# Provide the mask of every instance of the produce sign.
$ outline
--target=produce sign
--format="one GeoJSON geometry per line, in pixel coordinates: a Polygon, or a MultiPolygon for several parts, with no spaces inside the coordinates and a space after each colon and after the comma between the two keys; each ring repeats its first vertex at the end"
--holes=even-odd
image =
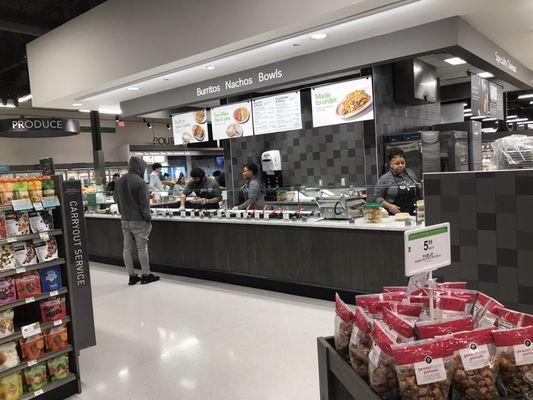
{"type": "Polygon", "coordinates": [[[10,119],[0,120],[0,137],[27,138],[40,138],[51,137],[70,136],[79,134],[80,130],[79,123],[77,120],[56,118],[20,118],[16,119],[10,119]]]}

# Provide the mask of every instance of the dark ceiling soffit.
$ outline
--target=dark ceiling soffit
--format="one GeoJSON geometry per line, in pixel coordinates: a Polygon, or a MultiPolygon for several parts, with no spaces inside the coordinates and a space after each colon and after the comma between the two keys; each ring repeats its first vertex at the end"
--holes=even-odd
{"type": "Polygon", "coordinates": [[[30,36],[38,37],[44,34],[49,31],[49,29],[37,26],[29,25],[21,23],[6,21],[0,19],[0,30],[10,32],[22,34],[30,36]]]}
{"type": "Polygon", "coordinates": [[[440,90],[440,97],[441,103],[446,103],[462,101],[471,97],[471,86],[470,82],[461,83],[457,84],[443,86],[440,90]]]}

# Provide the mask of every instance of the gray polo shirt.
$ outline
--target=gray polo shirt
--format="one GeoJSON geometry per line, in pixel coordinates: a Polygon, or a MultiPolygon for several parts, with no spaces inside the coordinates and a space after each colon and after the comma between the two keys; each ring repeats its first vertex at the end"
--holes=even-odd
{"type": "Polygon", "coordinates": [[[265,195],[266,191],[261,181],[256,177],[246,183],[241,189],[243,192],[245,202],[239,205],[237,209],[244,210],[249,206],[253,209],[262,209],[265,204],[265,195]]]}
{"type": "Polygon", "coordinates": [[[398,185],[412,186],[418,183],[416,176],[409,168],[404,173],[400,175],[395,175],[389,170],[388,172],[381,176],[374,191],[374,202],[381,203],[385,200],[390,203],[394,203],[398,194],[398,185]]]}
{"type": "Polygon", "coordinates": [[[197,183],[191,180],[186,186],[183,191],[184,196],[188,196],[194,192],[196,196],[208,198],[219,197],[220,200],[222,200],[222,191],[217,181],[213,179],[209,179],[205,176],[204,179],[197,183]]]}

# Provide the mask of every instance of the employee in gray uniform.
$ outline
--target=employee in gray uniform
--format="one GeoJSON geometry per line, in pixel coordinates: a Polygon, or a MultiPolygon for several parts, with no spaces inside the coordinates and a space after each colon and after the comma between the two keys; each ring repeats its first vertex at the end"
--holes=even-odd
{"type": "Polygon", "coordinates": [[[248,163],[243,166],[243,176],[245,180],[245,184],[241,188],[242,192],[242,203],[233,208],[236,209],[243,210],[248,208],[251,209],[262,209],[265,204],[265,195],[266,191],[264,185],[258,177],[259,170],[257,165],[253,163],[248,163]]]}
{"type": "Polygon", "coordinates": [[[374,192],[374,201],[382,203],[383,207],[387,209],[390,214],[395,214],[403,212],[414,214],[416,208],[415,204],[419,197],[419,188],[420,184],[412,171],[406,168],[406,164],[404,152],[400,149],[392,149],[388,155],[390,170],[380,177],[374,192]]]}
{"type": "Polygon", "coordinates": [[[194,167],[191,171],[191,179],[184,189],[181,198],[181,208],[184,209],[186,202],[186,197],[194,193],[196,197],[191,203],[192,207],[198,209],[219,209],[220,207],[219,203],[222,199],[222,191],[216,180],[207,178],[204,170],[198,167],[194,167]]]}

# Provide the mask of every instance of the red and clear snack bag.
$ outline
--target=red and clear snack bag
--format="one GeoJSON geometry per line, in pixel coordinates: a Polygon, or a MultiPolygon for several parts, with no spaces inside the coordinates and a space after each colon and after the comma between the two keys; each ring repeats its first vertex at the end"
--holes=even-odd
{"type": "Polygon", "coordinates": [[[66,302],[63,296],[56,297],[40,302],[41,314],[43,322],[50,322],[65,318],[67,313],[66,308],[66,302]]]}
{"type": "Polygon", "coordinates": [[[355,324],[351,336],[349,346],[349,356],[352,367],[362,378],[367,379],[368,377],[368,357],[372,344],[371,332],[373,321],[371,317],[366,313],[362,307],[356,306],[355,313],[355,324]]]}
{"type": "Polygon", "coordinates": [[[437,288],[440,289],[467,289],[467,282],[446,282],[442,283],[438,283],[437,288]]]}
{"type": "Polygon", "coordinates": [[[496,400],[500,398],[497,386],[497,380],[498,372],[496,356],[496,349],[492,335],[493,328],[489,327],[470,331],[453,334],[453,338],[455,339],[454,368],[453,388],[457,398],[468,400],[496,400]]]}
{"type": "Polygon", "coordinates": [[[354,312],[343,302],[338,294],[336,294],[336,301],[335,332],[334,336],[335,346],[337,351],[346,358],[348,357],[348,349],[354,321],[354,312]]]}
{"type": "Polygon", "coordinates": [[[374,303],[386,301],[392,301],[401,302],[408,297],[404,293],[398,292],[393,293],[387,293],[373,294],[359,295],[355,296],[355,302],[356,306],[361,306],[367,313],[369,310],[369,306],[374,303]]]}
{"type": "Polygon", "coordinates": [[[496,347],[496,351],[499,370],[499,375],[502,384],[506,391],[506,395],[511,398],[523,396],[527,392],[533,391],[533,326],[493,331],[492,334],[496,347]]]}
{"type": "Polygon", "coordinates": [[[389,330],[382,321],[378,321],[374,320],[372,333],[373,343],[369,355],[369,368],[368,372],[370,385],[382,400],[393,400],[398,398],[399,394],[399,388],[394,359],[392,355],[391,346],[395,344],[395,338],[391,336],[389,330]]]}
{"type": "Polygon", "coordinates": [[[521,322],[523,314],[517,311],[508,309],[504,307],[496,307],[494,310],[497,316],[497,321],[496,321],[498,329],[511,329],[515,328],[520,327],[521,322]]]}
{"type": "Polygon", "coordinates": [[[416,323],[415,331],[416,335],[420,340],[433,338],[439,336],[465,331],[471,331],[474,327],[473,318],[469,316],[459,318],[442,320],[426,321],[420,321],[416,323]]]}
{"type": "Polygon", "coordinates": [[[415,326],[417,319],[414,317],[403,316],[396,313],[385,308],[383,319],[384,323],[388,328],[396,337],[396,343],[406,343],[415,340],[415,326]]]}
{"type": "Polygon", "coordinates": [[[467,305],[466,300],[462,298],[451,296],[443,295],[439,295],[436,300],[436,318],[440,319],[457,318],[462,317],[466,315],[467,305]]]}
{"type": "Polygon", "coordinates": [[[16,277],[15,280],[18,298],[20,299],[37,296],[37,295],[41,294],[40,275],[36,270],[31,272],[27,272],[23,274],[16,277]]]}
{"type": "Polygon", "coordinates": [[[386,293],[405,293],[407,289],[407,286],[386,286],[384,287],[383,288],[383,292],[386,293]]]}
{"type": "Polygon", "coordinates": [[[454,338],[450,337],[442,337],[427,340],[415,341],[392,346],[392,353],[395,361],[401,396],[402,400],[447,400],[450,391],[453,373],[454,338]]]}
{"type": "Polygon", "coordinates": [[[383,320],[384,309],[387,309],[395,312],[399,314],[418,318],[423,307],[421,304],[405,304],[401,302],[393,301],[381,301],[369,304],[368,311],[372,318],[376,319],[383,320]]]}
{"type": "Polygon", "coordinates": [[[481,292],[478,292],[477,298],[474,304],[473,309],[473,314],[476,327],[484,327],[497,326],[498,315],[496,309],[504,305],[481,292]]]}
{"type": "Polygon", "coordinates": [[[449,289],[439,290],[439,295],[442,295],[454,297],[462,299],[466,302],[466,313],[472,313],[472,309],[475,303],[478,296],[478,292],[474,290],[456,289],[449,289]]]}

